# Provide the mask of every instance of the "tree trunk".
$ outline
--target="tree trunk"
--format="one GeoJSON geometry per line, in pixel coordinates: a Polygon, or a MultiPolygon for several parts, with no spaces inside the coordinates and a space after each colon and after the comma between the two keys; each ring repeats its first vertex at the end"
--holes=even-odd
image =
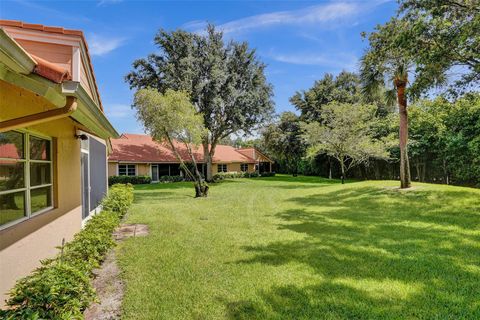
{"type": "Polygon", "coordinates": [[[446,161],[447,160],[443,159],[443,168],[445,179],[446,184],[449,185],[449,177],[447,168],[446,161]]]}
{"type": "Polygon", "coordinates": [[[408,137],[408,124],[407,103],[405,91],[407,82],[406,79],[402,80],[397,79],[395,83],[397,91],[397,97],[399,108],[400,123],[399,134],[400,158],[400,172],[401,188],[408,188],[411,186],[410,173],[407,145],[408,137]]]}
{"type": "Polygon", "coordinates": [[[340,162],[341,168],[341,183],[344,184],[345,176],[345,167],[343,158],[340,162]]]}
{"type": "Polygon", "coordinates": [[[329,179],[332,179],[332,168],[331,159],[328,155],[329,172],[329,179]]]}
{"type": "Polygon", "coordinates": [[[212,164],[212,160],[210,156],[209,143],[207,142],[206,144],[204,141],[203,146],[204,158],[204,162],[206,166],[206,171],[205,178],[207,182],[211,182],[213,181],[212,164]]]}
{"type": "MultiPolygon", "coordinates": [[[[202,182],[201,176],[199,173],[193,153],[188,145],[186,146],[191,158],[193,163],[195,167],[196,175],[192,174],[188,168],[178,152],[175,147],[172,140],[168,134],[166,137],[170,145],[171,149],[174,153],[180,163],[180,167],[185,171],[186,176],[190,177],[194,181],[195,193],[195,197],[206,196],[203,191],[204,189],[204,185],[202,182]]],[[[207,185],[206,193],[208,194],[208,187],[207,185]]]]}
{"type": "Polygon", "coordinates": [[[417,177],[418,181],[422,182],[421,177],[421,175],[420,164],[418,160],[416,161],[415,162],[415,166],[417,174],[417,177]]]}

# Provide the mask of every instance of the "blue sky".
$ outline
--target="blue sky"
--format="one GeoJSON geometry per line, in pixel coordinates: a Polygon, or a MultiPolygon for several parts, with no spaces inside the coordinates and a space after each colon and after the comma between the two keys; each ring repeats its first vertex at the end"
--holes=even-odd
{"type": "Polygon", "coordinates": [[[24,0],[10,1],[2,0],[0,4],[0,18],[82,30],[86,35],[103,104],[107,115],[119,132],[142,133],[142,127],[136,120],[130,106],[133,94],[123,79],[130,70],[133,61],[158,50],[153,43],[153,37],[159,28],[170,30],[181,28],[191,31],[200,31],[207,21],[215,24],[224,30],[226,38],[248,42],[252,48],[256,48],[259,58],[267,64],[266,74],[268,81],[274,85],[276,112],[295,110],[288,100],[296,91],[307,89],[327,72],[336,74],[343,69],[351,71],[357,70],[358,60],[367,44],[360,37],[361,31],[372,31],[375,25],[383,23],[396,13],[397,3],[389,0],[325,1],[191,1],[187,2],[106,0],[94,1],[28,1],[24,0]]]}

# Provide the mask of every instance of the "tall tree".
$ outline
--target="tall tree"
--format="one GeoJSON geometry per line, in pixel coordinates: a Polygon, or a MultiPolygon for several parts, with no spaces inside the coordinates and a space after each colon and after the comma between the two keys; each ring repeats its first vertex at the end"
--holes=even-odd
{"type": "Polygon", "coordinates": [[[361,78],[358,74],[346,71],[342,71],[335,78],[332,74],[326,73],[322,79],[315,81],[314,85],[307,90],[302,91],[298,91],[290,98],[290,102],[301,112],[301,117],[303,121],[318,121],[320,118],[322,107],[330,102],[351,103],[366,103],[375,104],[378,110],[378,114],[383,116],[391,112],[391,105],[388,105],[383,96],[379,93],[366,96],[362,94],[361,78]]]}
{"type": "Polygon", "coordinates": [[[480,81],[480,1],[476,0],[399,0],[400,7],[399,12],[399,19],[409,22],[409,29],[399,30],[399,37],[408,37],[408,42],[404,42],[402,48],[409,51],[414,59],[416,66],[416,81],[412,83],[411,90],[414,94],[419,95],[434,86],[440,85],[449,80],[451,93],[460,94],[472,88],[477,88],[480,81]],[[448,80],[449,73],[454,73],[456,77],[448,80]],[[450,72],[454,67],[456,72],[450,72]]]}
{"type": "Polygon", "coordinates": [[[193,106],[187,93],[179,91],[167,90],[162,94],[155,89],[150,88],[148,89],[140,89],[135,94],[133,106],[136,110],[137,117],[143,124],[146,130],[151,136],[155,140],[160,143],[164,143],[166,141],[179,162],[181,167],[188,177],[195,182],[196,197],[208,195],[208,185],[205,184],[197,166],[197,162],[193,148],[201,144],[202,139],[206,132],[201,115],[198,114],[193,106]],[[194,173],[193,174],[186,164],[179,149],[179,145],[186,150],[191,161],[194,173]]]}
{"type": "Polygon", "coordinates": [[[222,33],[215,30],[214,26],[209,25],[205,34],[195,34],[180,30],[171,32],[160,30],[155,38],[155,42],[160,50],[160,54],[151,54],[147,58],[136,60],[133,64],[134,70],[125,77],[131,88],[138,89],[152,87],[163,93],[168,89],[185,90],[190,94],[191,100],[196,109],[203,117],[204,123],[208,131],[202,142],[207,169],[207,181],[212,180],[212,160],[215,153],[215,149],[220,140],[232,134],[241,131],[248,134],[260,124],[270,117],[273,111],[272,86],[267,83],[264,73],[265,65],[258,60],[254,50],[250,49],[247,43],[241,43],[233,41],[225,44],[222,33]]]}
{"type": "Polygon", "coordinates": [[[300,161],[305,154],[306,149],[306,145],[302,136],[302,131],[299,117],[292,112],[283,112],[280,116],[278,122],[269,125],[262,131],[262,139],[268,153],[285,165],[288,172],[296,175],[298,172],[298,165],[300,161]]]}
{"type": "Polygon", "coordinates": [[[407,188],[411,186],[410,170],[407,147],[408,137],[407,89],[409,71],[413,66],[413,61],[412,57],[407,50],[402,50],[405,41],[408,41],[401,32],[409,27],[409,23],[405,21],[392,19],[383,26],[377,26],[375,31],[368,36],[370,46],[362,58],[360,71],[362,79],[364,92],[365,96],[376,95],[384,88],[388,88],[385,91],[387,101],[393,101],[396,94],[400,120],[399,129],[400,165],[400,172],[401,188],[407,188]]]}
{"type": "Polygon", "coordinates": [[[309,150],[311,154],[325,153],[337,160],[340,165],[342,176],[342,185],[348,170],[357,165],[368,162],[372,158],[380,158],[384,159],[388,158],[387,144],[386,141],[374,138],[374,133],[373,126],[376,120],[375,113],[375,106],[371,105],[361,105],[333,102],[323,107],[321,118],[321,122],[304,123],[303,128],[305,133],[304,136],[310,145],[309,150]]]}

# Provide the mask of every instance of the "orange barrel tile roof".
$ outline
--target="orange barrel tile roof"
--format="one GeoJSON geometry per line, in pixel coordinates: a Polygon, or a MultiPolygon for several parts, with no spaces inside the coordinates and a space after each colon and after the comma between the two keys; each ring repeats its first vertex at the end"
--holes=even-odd
{"type": "MultiPolygon", "coordinates": [[[[111,139],[112,148],[112,152],[108,159],[111,161],[138,162],[155,162],[178,163],[177,159],[167,143],[160,143],[152,139],[149,135],[135,134],[123,134],[119,139],[111,139]]],[[[220,162],[231,163],[235,162],[254,163],[253,159],[238,152],[234,147],[225,145],[217,145],[213,162],[220,162]]],[[[185,146],[180,143],[175,141],[176,147],[184,161],[191,161],[185,146]]],[[[193,147],[195,157],[197,162],[204,162],[203,148],[200,146],[193,147]]]]}

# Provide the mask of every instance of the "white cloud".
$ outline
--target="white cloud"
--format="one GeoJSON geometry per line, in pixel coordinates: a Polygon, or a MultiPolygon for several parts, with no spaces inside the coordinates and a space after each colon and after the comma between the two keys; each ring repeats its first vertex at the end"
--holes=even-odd
{"type": "MultiPolygon", "coordinates": [[[[279,11],[263,14],[256,15],[231,21],[218,26],[225,34],[246,31],[266,27],[282,25],[298,25],[330,23],[334,21],[349,17],[358,14],[366,4],[353,2],[334,2],[332,3],[317,5],[297,10],[285,11],[279,11]]],[[[206,23],[199,21],[193,21],[184,25],[185,28],[195,29],[196,32],[202,32],[206,23]]]]}
{"type": "Polygon", "coordinates": [[[132,109],[130,105],[120,104],[110,104],[105,106],[105,112],[108,118],[135,118],[135,113],[132,109]]]}
{"type": "Polygon", "coordinates": [[[304,53],[282,54],[278,53],[272,53],[264,55],[265,56],[276,61],[286,63],[300,65],[310,65],[323,66],[335,68],[344,68],[350,70],[355,68],[358,63],[358,59],[355,55],[339,52],[334,53],[324,53],[320,54],[304,53]]]}
{"type": "Polygon", "coordinates": [[[122,2],[122,0],[100,0],[97,5],[98,6],[103,6],[111,4],[114,4],[122,2]]]}
{"type": "Polygon", "coordinates": [[[89,50],[92,55],[101,56],[107,54],[121,46],[125,42],[125,38],[101,36],[97,34],[90,34],[88,44],[89,42],[89,50]]]}
{"type": "MultiPolygon", "coordinates": [[[[225,23],[217,26],[226,34],[242,32],[260,28],[285,25],[295,25],[300,26],[309,25],[334,27],[339,23],[349,18],[360,15],[364,12],[384,3],[393,0],[374,0],[366,1],[333,1],[328,3],[311,6],[302,9],[286,11],[278,11],[246,17],[225,23]]],[[[188,30],[192,30],[197,33],[203,33],[208,22],[198,20],[194,20],[183,25],[182,27],[188,30]]]]}

